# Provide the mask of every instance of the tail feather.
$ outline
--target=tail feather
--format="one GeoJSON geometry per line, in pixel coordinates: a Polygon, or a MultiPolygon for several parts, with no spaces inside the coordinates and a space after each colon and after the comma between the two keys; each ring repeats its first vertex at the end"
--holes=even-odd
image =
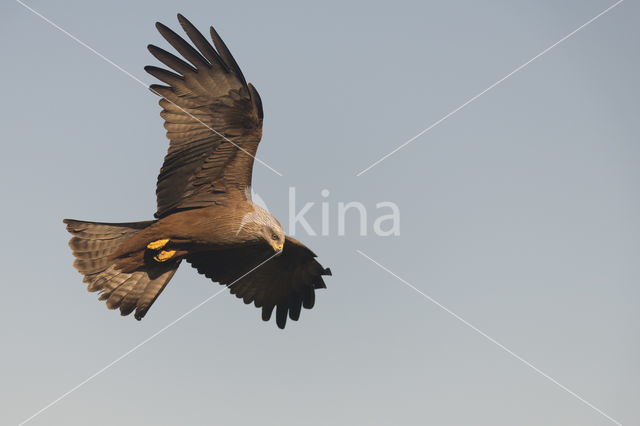
{"type": "Polygon", "coordinates": [[[66,219],[62,222],[67,223],[67,230],[74,236],[68,243],[75,257],[74,267],[85,276],[85,282],[91,282],[95,276],[109,267],[111,263],[110,257],[125,239],[153,223],[153,221],[111,224],[107,223],[88,222],[66,219]]]}
{"type": "Polygon", "coordinates": [[[83,281],[88,283],[88,291],[100,293],[99,300],[105,300],[108,309],[116,309],[120,307],[121,315],[128,315],[135,310],[135,318],[141,320],[175,273],[181,261],[145,265],[133,271],[121,271],[112,256],[123,242],[139,231],[151,225],[154,221],[109,224],[65,219],[67,229],[73,236],[68,243],[75,257],[74,266],[84,277],[83,281]]]}

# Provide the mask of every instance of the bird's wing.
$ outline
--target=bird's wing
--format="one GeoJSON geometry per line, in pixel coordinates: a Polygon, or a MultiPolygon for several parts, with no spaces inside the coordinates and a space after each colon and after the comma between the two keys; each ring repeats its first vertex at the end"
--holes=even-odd
{"type": "Polygon", "coordinates": [[[276,308],[276,322],[279,328],[284,328],[288,317],[297,322],[302,308],[311,309],[315,302],[315,289],[326,288],[322,275],[331,275],[330,269],[322,267],[315,259],[316,255],[300,242],[290,237],[286,237],[284,247],[281,254],[267,261],[274,254],[272,250],[265,250],[261,248],[238,248],[222,251],[191,254],[185,259],[202,274],[216,282],[229,286],[230,292],[248,304],[253,302],[255,306],[262,309],[262,319],[267,322],[276,308]]]}
{"type": "Polygon", "coordinates": [[[160,101],[170,146],[158,178],[156,193],[158,206],[155,216],[159,218],[180,210],[209,206],[215,203],[219,197],[227,197],[238,190],[242,195],[251,182],[253,162],[261,136],[263,115],[261,101],[255,88],[246,82],[239,67],[224,43],[212,27],[210,29],[213,46],[183,15],[178,15],[179,22],[196,49],[172,30],[160,23],[156,24],[158,31],[186,61],[154,45],[149,45],[150,52],[161,62],[175,72],[152,66],[145,67],[146,71],[168,85],[151,85],[150,90],[163,97],[160,101]]]}

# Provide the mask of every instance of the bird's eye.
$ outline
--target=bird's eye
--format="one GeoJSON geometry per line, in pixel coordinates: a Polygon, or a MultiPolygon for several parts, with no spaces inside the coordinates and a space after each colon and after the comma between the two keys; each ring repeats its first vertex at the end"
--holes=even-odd
{"type": "Polygon", "coordinates": [[[278,240],[278,236],[276,234],[272,234],[272,236],[271,236],[273,240],[278,240]]]}

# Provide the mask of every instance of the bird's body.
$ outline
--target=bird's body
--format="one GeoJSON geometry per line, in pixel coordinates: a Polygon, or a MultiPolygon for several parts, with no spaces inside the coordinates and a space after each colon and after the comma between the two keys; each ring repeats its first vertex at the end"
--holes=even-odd
{"type": "Polygon", "coordinates": [[[236,235],[242,217],[251,210],[247,203],[239,202],[237,203],[229,203],[219,206],[181,211],[170,215],[154,222],[125,241],[111,256],[122,270],[129,271],[144,266],[144,255],[149,245],[156,241],[169,240],[162,248],[175,250],[178,252],[172,257],[181,258],[188,252],[194,252],[219,250],[244,244],[236,235]]]}
{"type": "Polygon", "coordinates": [[[76,257],[75,266],[85,277],[89,291],[100,291],[109,308],[120,308],[123,316],[135,311],[136,319],[142,319],[184,259],[208,278],[228,286],[238,297],[263,309],[263,320],[268,320],[275,308],[277,325],[283,329],[288,317],[297,321],[302,307],[311,308],[315,300],[314,289],[324,288],[323,276],[331,273],[315,260],[315,254],[295,239],[285,235],[281,225],[274,217],[251,201],[250,190],[253,163],[262,132],[262,103],[256,89],[245,80],[236,62],[213,28],[211,34],[215,49],[189,21],[178,14],[179,21],[198,51],[170,29],[158,23],[157,28],[165,38],[189,63],[156,46],[148,46],[151,53],[176,73],[155,67],[146,67],[146,71],[165,82],[169,86],[152,85],[150,90],[161,96],[162,115],[171,144],[158,178],[156,220],[116,224],[66,220],[67,228],[74,236],[69,243],[76,257]]]}

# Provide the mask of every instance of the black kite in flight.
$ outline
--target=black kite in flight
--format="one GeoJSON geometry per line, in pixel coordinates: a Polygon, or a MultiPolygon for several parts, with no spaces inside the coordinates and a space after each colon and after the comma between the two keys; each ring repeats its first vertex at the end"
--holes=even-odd
{"type": "Polygon", "coordinates": [[[268,322],[275,307],[277,327],[284,328],[287,317],[297,321],[302,307],[313,308],[316,289],[325,288],[322,276],[332,274],[315,260],[315,254],[301,243],[285,234],[279,222],[265,210],[251,202],[250,189],[253,163],[262,132],[263,112],[260,98],[254,86],[246,82],[240,68],[215,30],[210,28],[213,45],[183,16],[178,15],[178,20],[195,48],[162,23],[155,24],[160,33],[186,61],[156,46],[148,47],[153,56],[175,72],[149,65],[144,69],[167,85],[151,85],[150,90],[163,97],[160,102],[170,145],[158,178],[156,220],[130,223],[98,223],[65,219],[67,229],[73,236],[69,243],[76,258],[74,265],[83,275],[89,291],[98,291],[110,310],[119,308],[123,316],[135,311],[135,319],[142,319],[174,274],[183,259],[207,277],[229,287],[232,294],[262,309],[262,319],[268,322]]]}

